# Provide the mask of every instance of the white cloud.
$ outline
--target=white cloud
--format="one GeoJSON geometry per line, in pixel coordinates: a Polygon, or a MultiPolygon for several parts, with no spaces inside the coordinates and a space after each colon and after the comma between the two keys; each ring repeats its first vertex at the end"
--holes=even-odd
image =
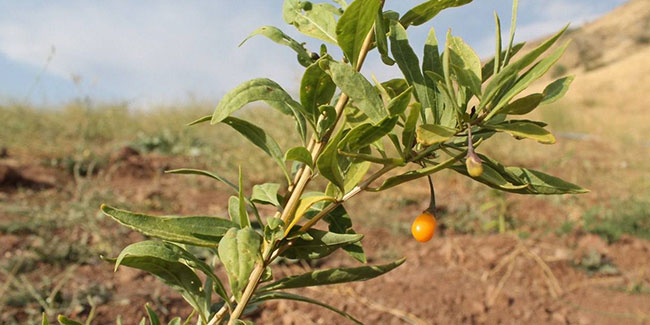
{"type": "Polygon", "coordinates": [[[241,39],[257,25],[272,23],[264,6],[251,11],[249,16],[236,10],[236,6],[213,5],[188,5],[184,3],[148,1],[144,2],[52,2],[43,6],[13,8],[11,14],[0,14],[0,52],[14,61],[42,67],[52,45],[56,48],[56,53],[48,69],[49,72],[67,78],[76,73],[86,80],[96,80],[101,92],[141,100],[168,100],[184,96],[189,92],[202,96],[216,97],[245,79],[268,75],[275,76],[278,81],[293,81],[292,62],[281,57],[290,55],[290,50],[281,48],[267,40],[253,40],[241,49],[237,47],[241,39]]]}

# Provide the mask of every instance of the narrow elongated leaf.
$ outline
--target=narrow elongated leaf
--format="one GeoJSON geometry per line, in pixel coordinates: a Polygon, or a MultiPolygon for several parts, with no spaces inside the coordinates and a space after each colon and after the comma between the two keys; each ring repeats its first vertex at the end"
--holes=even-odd
{"type": "Polygon", "coordinates": [[[340,155],[356,159],[370,162],[378,164],[387,165],[404,166],[405,164],[403,160],[398,158],[386,158],[376,157],[368,154],[358,153],[352,153],[339,150],[338,151],[340,155]]]}
{"type": "Polygon", "coordinates": [[[339,165],[338,152],[338,147],[339,143],[343,137],[343,127],[333,138],[332,137],[325,148],[317,160],[316,164],[319,172],[324,177],[335,185],[342,191],[344,191],[344,181],[341,169],[339,165]]]}
{"type": "Polygon", "coordinates": [[[224,236],[219,245],[218,250],[219,257],[223,264],[227,272],[232,292],[238,302],[241,298],[241,294],[256,263],[261,263],[262,261],[260,250],[262,242],[261,236],[250,227],[240,229],[230,229],[224,236]]]}
{"type": "Polygon", "coordinates": [[[69,319],[63,315],[58,315],[57,320],[58,321],[60,325],[83,325],[82,323],[69,319]]]}
{"type": "Polygon", "coordinates": [[[385,118],[376,125],[365,123],[354,128],[349,132],[346,135],[340,142],[338,147],[341,149],[347,147],[351,151],[356,151],[373,143],[382,138],[392,131],[396,124],[399,116],[391,116],[385,118]]]}
{"type": "Polygon", "coordinates": [[[282,256],[293,259],[317,259],[325,257],[329,255],[338,249],[353,243],[359,242],[364,236],[360,234],[342,234],[314,229],[310,229],[306,232],[311,236],[311,240],[306,240],[301,237],[293,241],[290,247],[283,252],[282,256]]]}
{"type": "Polygon", "coordinates": [[[361,322],[352,316],[345,312],[341,310],[322,302],[318,301],[314,299],[294,294],[283,292],[266,292],[254,296],[251,300],[252,303],[278,299],[299,301],[308,303],[320,306],[330,310],[352,321],[357,324],[362,324],[361,322]]]}
{"type": "Polygon", "coordinates": [[[389,56],[388,51],[388,44],[387,37],[388,25],[389,19],[385,19],[381,6],[377,11],[377,15],[376,19],[374,33],[375,31],[375,40],[378,51],[384,64],[390,65],[394,65],[395,61],[389,56]]]}
{"type": "Polygon", "coordinates": [[[228,203],[228,211],[230,219],[230,220],[238,225],[240,225],[240,202],[238,196],[230,196],[228,203]]]}
{"type": "MultiPolygon", "coordinates": [[[[488,180],[482,177],[474,178],[478,181],[496,189],[519,194],[540,195],[573,194],[587,193],[589,191],[579,186],[541,172],[529,169],[517,167],[506,167],[485,155],[479,154],[480,159],[483,161],[484,169],[487,167],[496,174],[499,178],[488,180]]],[[[452,169],[466,176],[470,177],[464,164],[453,165],[452,169]]]]}
{"type": "Polygon", "coordinates": [[[423,24],[433,18],[441,11],[447,8],[461,6],[473,1],[471,0],[429,0],[409,10],[400,20],[400,22],[405,28],[411,25],[417,26],[423,24]]]}
{"type": "Polygon", "coordinates": [[[148,240],[135,243],[128,246],[119,255],[115,262],[115,271],[126,256],[153,257],[171,262],[180,262],[203,272],[209,278],[213,281],[217,294],[226,301],[229,301],[228,296],[222,283],[218,277],[213,272],[211,267],[178,245],[166,242],[148,240]]]}
{"type": "Polygon", "coordinates": [[[212,178],[221,182],[227,185],[233,189],[237,192],[239,191],[238,186],[234,184],[225,178],[215,173],[203,170],[193,169],[183,169],[166,170],[165,173],[176,174],[182,174],[197,175],[206,176],[212,178]]]}
{"type": "Polygon", "coordinates": [[[416,136],[416,126],[418,122],[420,115],[420,111],[421,107],[418,103],[414,105],[412,105],[404,127],[402,134],[402,143],[405,149],[404,151],[406,155],[410,152],[414,144],[416,136]]]}
{"type": "MultiPolygon", "coordinates": [[[[566,27],[531,51],[516,61],[504,67],[487,85],[484,92],[484,99],[488,99],[494,96],[499,89],[508,81],[513,79],[519,72],[532,63],[542,54],[552,46],[564,33],[568,27],[568,24],[566,27]]],[[[487,104],[487,100],[482,100],[479,108],[483,108],[487,104]]]]}
{"type": "MultiPolygon", "coordinates": [[[[352,220],[343,205],[339,205],[322,219],[329,224],[328,228],[331,232],[343,234],[357,234],[352,228],[352,220]]],[[[347,254],[362,263],[366,263],[367,261],[361,241],[360,241],[341,247],[347,254]]]]}
{"type": "Polygon", "coordinates": [[[482,80],[481,63],[479,57],[470,46],[465,43],[460,37],[452,37],[448,41],[450,51],[450,57],[451,63],[461,83],[461,85],[471,90],[473,94],[480,98],[481,94],[481,86],[482,80]]]}
{"type": "Polygon", "coordinates": [[[390,30],[391,52],[407,82],[414,87],[415,95],[416,99],[420,102],[424,110],[429,109],[433,106],[431,101],[433,89],[429,88],[425,82],[420,68],[419,59],[409,44],[408,37],[404,28],[398,21],[391,21],[390,30]]]}
{"type": "Polygon", "coordinates": [[[288,172],[284,163],[283,157],[283,153],[276,141],[262,129],[247,121],[233,117],[227,117],[222,121],[226,124],[230,126],[245,137],[275,160],[286,175],[288,175],[288,172]]]}
{"type": "MultiPolygon", "coordinates": [[[[344,189],[346,193],[350,191],[362,181],[364,177],[367,173],[370,167],[371,163],[367,161],[361,159],[361,160],[351,162],[345,173],[344,189]]],[[[370,150],[368,147],[368,153],[370,150]]]]}
{"type": "Polygon", "coordinates": [[[286,228],[285,232],[285,236],[290,232],[292,227],[297,224],[297,223],[314,204],[324,201],[335,202],[336,200],[335,198],[325,195],[314,195],[316,196],[305,197],[301,199],[296,210],[293,218],[289,225],[286,228]]]}
{"type": "Polygon", "coordinates": [[[115,262],[115,268],[122,265],[146,271],[160,279],[168,286],[181,294],[186,301],[201,313],[201,315],[205,315],[203,299],[204,299],[201,281],[197,275],[187,266],[179,261],[179,256],[167,246],[148,241],[143,243],[136,243],[128,246],[120,253],[115,262]]]}
{"type": "MultiPolygon", "coordinates": [[[[494,57],[485,63],[485,64],[482,68],[482,82],[484,82],[494,75],[495,75],[494,70],[495,72],[495,59],[494,57]]],[[[524,46],[526,42],[520,42],[522,43],[515,44],[512,49],[511,52],[513,56],[517,54],[524,46]]],[[[502,59],[505,55],[506,51],[502,51],[501,53],[501,57],[502,59]]],[[[501,71],[500,68],[499,71],[501,71]]]]}
{"type": "Polygon", "coordinates": [[[280,184],[274,183],[267,183],[259,185],[254,185],[252,191],[251,200],[255,202],[265,203],[270,204],[277,206],[281,205],[278,199],[278,192],[280,188],[280,184]]]}
{"type": "Polygon", "coordinates": [[[390,115],[399,115],[403,113],[406,109],[411,101],[413,87],[411,86],[403,92],[390,100],[387,106],[387,109],[390,115]]]}
{"type": "Polygon", "coordinates": [[[242,169],[240,165],[239,170],[239,180],[238,203],[238,212],[239,218],[238,222],[241,228],[247,227],[251,227],[251,225],[248,213],[246,209],[246,197],[244,196],[243,185],[243,178],[242,169]]]}
{"type": "Polygon", "coordinates": [[[484,126],[489,129],[505,132],[515,137],[532,139],[545,144],[552,144],[556,142],[555,137],[551,133],[540,126],[529,121],[524,121],[512,120],[497,124],[485,124],[484,126]]]}
{"type": "Polygon", "coordinates": [[[356,71],[349,65],[331,60],[326,61],[320,60],[320,65],[332,78],[335,84],[352,100],[356,107],[360,109],[375,124],[385,117],[385,111],[383,107],[383,103],[377,91],[367,79],[363,75],[356,71]]]}
{"type": "Polygon", "coordinates": [[[102,204],[101,209],[104,214],[111,217],[121,224],[144,234],[150,236],[174,242],[199,246],[212,247],[216,247],[223,236],[230,228],[238,228],[239,225],[228,220],[215,217],[205,216],[190,216],[186,217],[170,216],[153,216],[116,209],[102,204]]]}
{"type": "MultiPolygon", "coordinates": [[[[345,55],[354,67],[356,67],[360,51],[367,35],[373,26],[377,17],[377,13],[380,8],[380,0],[355,0],[345,11],[338,21],[336,28],[337,41],[345,55]]],[[[379,21],[380,25],[384,21],[379,21]]]]}
{"type": "Polygon", "coordinates": [[[161,325],[160,321],[156,313],[155,312],[147,302],[145,305],[145,308],[148,315],[150,323],[150,325],[161,325]]]}
{"type": "Polygon", "coordinates": [[[494,115],[494,112],[498,112],[503,107],[513,98],[528,87],[528,86],[541,77],[557,62],[565,51],[569,44],[567,41],[563,46],[560,47],[547,57],[541,60],[520,77],[508,92],[500,99],[498,104],[494,108],[491,114],[494,115]]]}
{"type": "Polygon", "coordinates": [[[305,110],[310,114],[312,121],[316,121],[320,112],[318,108],[322,105],[326,105],[329,104],[336,90],[336,86],[329,75],[321,69],[317,62],[308,67],[305,71],[301,80],[300,89],[300,101],[305,110]]]}
{"type": "Polygon", "coordinates": [[[379,187],[366,189],[368,191],[374,191],[372,192],[382,191],[415,179],[429,175],[450,167],[451,167],[453,163],[463,158],[467,153],[466,151],[458,155],[436,165],[423,168],[416,170],[412,170],[396,176],[390,177],[383,182],[379,187]]]}
{"type": "Polygon", "coordinates": [[[261,292],[266,292],[276,290],[297,288],[353,282],[363,281],[371,279],[386,273],[401,265],[406,260],[403,258],[387,264],[372,266],[365,266],[350,268],[336,268],[309,272],[301,275],[291,276],[266,285],[258,290],[261,292]]]}
{"type": "Polygon", "coordinates": [[[298,61],[300,64],[306,67],[314,62],[310,56],[308,52],[303,45],[283,32],[279,28],[272,26],[262,26],[254,31],[245,38],[239,45],[240,47],[247,41],[251,38],[257,35],[262,35],[279,44],[284,45],[289,47],[296,52],[298,61]]]}
{"type": "Polygon", "coordinates": [[[545,96],[539,93],[535,93],[518,99],[513,102],[509,104],[503,109],[503,113],[507,114],[516,115],[524,115],[529,113],[539,106],[545,96]]]}
{"type": "Polygon", "coordinates": [[[516,175],[528,184],[527,191],[532,194],[542,194],[546,195],[557,194],[575,194],[588,193],[589,191],[577,185],[565,181],[556,177],[537,171],[529,169],[517,167],[507,167],[508,171],[516,175]]]}
{"type": "Polygon", "coordinates": [[[425,146],[429,146],[435,144],[444,142],[452,138],[455,134],[457,130],[438,125],[428,124],[423,124],[418,127],[416,132],[417,142],[425,146]]]}
{"type": "Polygon", "coordinates": [[[215,124],[220,122],[227,118],[230,114],[236,111],[246,104],[257,101],[265,101],[270,105],[279,110],[285,114],[292,114],[292,109],[290,105],[295,106],[299,104],[294,101],[288,93],[275,82],[269,79],[263,78],[258,78],[243,83],[238,86],[226,94],[219,102],[212,116],[211,124],[215,124]]]}
{"type": "Polygon", "coordinates": [[[549,104],[554,102],[563,97],[567,92],[570,85],[574,79],[574,76],[570,76],[561,78],[553,82],[546,87],[543,92],[544,97],[541,104],[549,104]]]}
{"type": "Polygon", "coordinates": [[[291,160],[300,162],[312,168],[315,167],[310,153],[305,147],[295,147],[290,149],[285,153],[284,160],[286,161],[291,160]]]}
{"type": "Polygon", "coordinates": [[[335,15],[339,12],[337,8],[327,3],[318,3],[314,4],[310,2],[303,2],[299,0],[285,0],[283,6],[283,19],[289,24],[293,25],[302,33],[309,36],[317,38],[335,45],[337,44],[336,35],[336,24],[335,15]]]}

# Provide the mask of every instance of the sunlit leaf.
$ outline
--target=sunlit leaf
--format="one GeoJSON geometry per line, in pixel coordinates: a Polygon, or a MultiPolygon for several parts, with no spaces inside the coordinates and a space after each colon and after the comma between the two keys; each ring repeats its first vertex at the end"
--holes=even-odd
{"type": "Polygon", "coordinates": [[[447,8],[461,6],[471,2],[473,0],[429,0],[413,8],[403,15],[399,22],[405,27],[412,25],[417,26],[425,23],[437,15],[441,11],[447,8]]]}
{"type": "Polygon", "coordinates": [[[561,78],[553,82],[546,87],[543,92],[544,97],[541,104],[549,104],[554,102],[563,97],[567,92],[570,85],[574,79],[574,76],[570,76],[561,78]]]}
{"type": "Polygon", "coordinates": [[[342,310],[338,309],[327,304],[314,299],[294,294],[283,292],[279,292],[265,292],[254,296],[251,300],[252,303],[278,299],[299,301],[308,303],[320,306],[330,310],[340,315],[349,319],[357,324],[362,324],[361,322],[342,310]]]}
{"type": "Polygon", "coordinates": [[[529,121],[524,121],[512,120],[496,124],[485,124],[484,126],[489,129],[505,132],[515,137],[532,139],[545,144],[552,144],[556,142],[555,137],[551,133],[540,126],[529,121]]]}
{"type": "Polygon", "coordinates": [[[324,231],[312,228],[307,231],[311,238],[307,240],[300,238],[295,239],[289,247],[282,254],[282,256],[293,259],[317,259],[325,257],[329,255],[338,249],[353,243],[359,242],[364,236],[360,234],[343,234],[324,231]]]}
{"type": "Polygon", "coordinates": [[[242,292],[248,281],[248,279],[256,263],[261,263],[262,259],[260,250],[262,242],[261,236],[250,227],[240,229],[230,229],[224,236],[220,242],[218,249],[219,258],[222,262],[227,272],[232,292],[238,302],[240,301],[242,292]]]}
{"type": "Polygon", "coordinates": [[[262,26],[254,31],[245,38],[238,46],[241,46],[247,41],[251,38],[257,35],[262,35],[279,44],[287,46],[294,50],[297,54],[298,62],[302,65],[306,67],[313,63],[313,60],[310,56],[307,50],[300,43],[283,32],[279,28],[272,26],[262,26]]]}
{"type": "Polygon", "coordinates": [[[277,206],[281,205],[278,199],[278,192],[280,188],[280,184],[274,183],[267,183],[259,185],[254,185],[252,191],[251,200],[255,202],[265,203],[270,204],[277,206]]]}
{"type": "MultiPolygon", "coordinates": [[[[377,13],[380,8],[380,0],[354,0],[345,11],[338,21],[336,28],[336,32],[338,43],[345,55],[351,63],[353,67],[356,67],[361,48],[377,17],[377,13]]],[[[384,21],[379,21],[380,25],[384,21]]]]}
{"type": "Polygon", "coordinates": [[[336,34],[336,22],[335,15],[340,13],[337,8],[330,4],[326,3],[318,3],[314,4],[310,2],[304,2],[297,0],[285,0],[283,6],[283,19],[289,24],[294,25],[301,33],[337,45],[336,34]]]}
{"type": "Polygon", "coordinates": [[[417,142],[425,146],[429,146],[435,144],[444,142],[452,138],[456,134],[456,130],[438,125],[428,124],[423,124],[418,127],[416,133],[417,142]]]}
{"type": "Polygon", "coordinates": [[[199,246],[216,247],[223,236],[230,228],[238,228],[239,225],[228,220],[220,218],[207,216],[189,216],[185,217],[173,216],[153,216],[116,209],[102,204],[101,209],[104,214],[111,217],[123,225],[147,235],[169,241],[199,246]]]}

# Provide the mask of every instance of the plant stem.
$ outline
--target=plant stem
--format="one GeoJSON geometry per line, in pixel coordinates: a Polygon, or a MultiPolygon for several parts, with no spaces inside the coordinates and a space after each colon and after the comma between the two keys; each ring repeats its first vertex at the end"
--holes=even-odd
{"type": "MultiPolygon", "coordinates": [[[[270,261],[273,255],[274,245],[269,245],[263,254],[261,263],[257,263],[249,278],[247,285],[238,304],[231,314],[228,324],[231,325],[239,318],[255,291],[264,272],[265,267],[270,261]]],[[[286,225],[293,214],[304,191],[312,175],[312,171],[310,167],[304,166],[297,176],[298,180],[290,192],[290,196],[281,213],[280,217],[286,225]]],[[[337,114],[335,124],[320,141],[312,137],[312,140],[314,144],[310,151],[314,162],[315,162],[321,153],[340,119],[349,98],[345,93],[342,93],[337,102],[335,109],[337,114]]],[[[362,46],[356,66],[358,72],[361,68],[374,38],[374,26],[367,35],[362,46]]],[[[211,325],[217,323],[214,317],[209,324],[211,325]]],[[[358,189],[353,195],[361,191],[358,189]]]]}

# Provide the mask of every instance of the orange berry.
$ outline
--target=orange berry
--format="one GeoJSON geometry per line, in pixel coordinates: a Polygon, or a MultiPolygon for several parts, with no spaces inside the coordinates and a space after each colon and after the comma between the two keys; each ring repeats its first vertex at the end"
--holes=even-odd
{"type": "Polygon", "coordinates": [[[411,228],[412,234],[415,239],[420,242],[426,242],[430,240],[433,236],[435,232],[436,226],[436,220],[434,215],[427,211],[425,211],[416,218],[413,223],[411,228]]]}

